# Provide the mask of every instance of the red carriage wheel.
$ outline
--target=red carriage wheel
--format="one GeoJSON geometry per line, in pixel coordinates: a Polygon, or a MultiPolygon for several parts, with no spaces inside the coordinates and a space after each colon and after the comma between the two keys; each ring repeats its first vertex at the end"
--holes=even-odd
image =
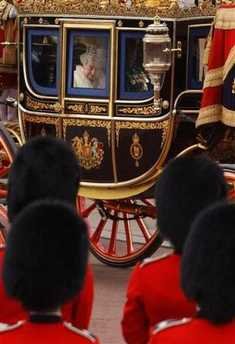
{"type": "Polygon", "coordinates": [[[113,201],[90,200],[79,197],[79,205],[80,213],[88,222],[90,234],[90,248],[92,252],[100,261],[113,266],[128,266],[132,265],[137,261],[154,253],[161,243],[159,233],[156,226],[155,211],[154,203],[152,199],[130,199],[113,201]]]}
{"type": "Polygon", "coordinates": [[[7,209],[5,205],[0,204],[0,249],[5,247],[6,239],[8,224],[7,209]]]}

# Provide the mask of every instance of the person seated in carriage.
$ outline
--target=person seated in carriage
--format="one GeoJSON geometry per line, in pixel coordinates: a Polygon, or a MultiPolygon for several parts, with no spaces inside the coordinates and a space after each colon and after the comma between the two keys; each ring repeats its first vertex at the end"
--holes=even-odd
{"type": "Polygon", "coordinates": [[[185,295],[197,304],[197,314],[193,319],[186,318],[176,321],[166,321],[157,325],[150,342],[151,344],[160,343],[178,344],[185,343],[217,343],[224,344],[233,343],[235,338],[235,298],[234,294],[235,284],[234,272],[235,258],[235,235],[234,231],[235,223],[235,204],[222,202],[211,207],[203,211],[198,217],[193,224],[185,245],[182,261],[181,283],[185,295]]]}
{"type": "Polygon", "coordinates": [[[156,189],[157,224],[163,237],[171,241],[173,248],[173,252],[153,259],[146,259],[141,263],[137,264],[130,279],[127,292],[127,299],[124,308],[122,323],[123,336],[128,344],[136,343],[143,344],[148,343],[151,328],[157,323],[166,319],[173,318],[180,318],[184,316],[192,316],[196,311],[195,303],[188,300],[184,295],[180,287],[180,265],[183,248],[192,222],[200,211],[214,202],[224,199],[226,196],[226,185],[222,170],[218,165],[205,157],[189,157],[181,157],[171,161],[165,169],[159,179],[156,189]]]}
{"type": "MultiPolygon", "coordinates": [[[[19,150],[10,171],[8,191],[8,213],[9,221],[12,222],[25,206],[38,199],[46,199],[52,197],[67,202],[75,207],[80,180],[80,168],[76,156],[68,144],[61,140],[56,139],[52,137],[39,137],[27,142],[19,150]]],[[[93,300],[93,274],[89,264],[82,290],[62,308],[63,318],[79,328],[88,328],[91,315],[93,300]]],[[[26,313],[19,303],[8,297],[5,292],[2,279],[0,279],[0,322],[14,323],[16,321],[24,319],[27,317],[26,313]]],[[[5,249],[0,249],[0,273],[1,271],[5,253],[5,249]]]]}
{"type": "Polygon", "coordinates": [[[86,330],[80,330],[68,323],[63,322],[60,309],[62,304],[76,295],[81,288],[85,276],[88,254],[88,241],[86,224],[77,214],[76,210],[68,204],[52,200],[44,200],[35,202],[23,209],[13,222],[10,229],[3,270],[3,277],[6,289],[9,294],[20,301],[29,314],[28,320],[11,325],[0,324],[0,344],[7,343],[78,343],[98,343],[97,339],[86,330]]]}

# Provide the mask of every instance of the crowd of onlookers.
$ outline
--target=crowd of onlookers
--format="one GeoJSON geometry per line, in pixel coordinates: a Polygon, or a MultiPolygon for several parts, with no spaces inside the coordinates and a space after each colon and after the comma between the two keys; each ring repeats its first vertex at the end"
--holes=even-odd
{"type": "MultiPolygon", "coordinates": [[[[9,173],[7,198],[9,225],[6,247],[0,251],[0,344],[93,343],[99,343],[98,339],[88,331],[92,310],[94,284],[92,270],[88,262],[88,232],[87,225],[79,215],[76,209],[76,201],[80,180],[80,171],[78,162],[72,149],[67,143],[50,137],[39,137],[30,141],[20,148],[9,173]]],[[[121,325],[124,339],[129,344],[193,343],[226,344],[235,342],[235,204],[227,200],[227,187],[222,170],[219,165],[203,156],[186,156],[174,159],[164,169],[156,185],[155,194],[157,217],[157,225],[163,238],[169,240],[173,247],[173,251],[160,257],[146,259],[138,263],[134,269],[129,280],[121,325]]]]}

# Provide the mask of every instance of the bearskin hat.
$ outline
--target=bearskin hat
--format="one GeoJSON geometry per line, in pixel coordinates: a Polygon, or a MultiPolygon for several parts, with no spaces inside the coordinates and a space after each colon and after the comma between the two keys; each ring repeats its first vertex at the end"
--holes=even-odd
{"type": "Polygon", "coordinates": [[[215,202],[226,198],[226,184],[222,170],[216,163],[205,157],[199,156],[178,157],[169,163],[161,175],[157,183],[155,192],[157,212],[157,222],[162,236],[170,240],[174,246],[176,252],[181,253],[187,235],[191,224],[196,216],[201,210],[215,202]]]}
{"type": "Polygon", "coordinates": [[[60,201],[46,200],[34,202],[30,205],[24,208],[12,223],[8,238],[6,252],[3,267],[3,279],[8,295],[19,300],[26,309],[35,311],[52,310],[61,305],[72,297],[80,290],[82,286],[87,264],[88,250],[88,245],[87,228],[85,222],[76,214],[76,210],[69,205],[60,201]]]}
{"type": "Polygon", "coordinates": [[[28,204],[34,200],[43,199],[50,197],[68,202],[74,205],[75,203],[80,180],[80,170],[78,162],[74,153],[70,146],[64,141],[51,137],[38,137],[28,142],[23,146],[19,150],[11,168],[9,177],[8,200],[8,216],[10,221],[28,204]]]}
{"type": "Polygon", "coordinates": [[[186,295],[197,302],[199,306],[199,316],[217,324],[229,322],[235,317],[235,275],[234,271],[235,261],[235,204],[229,204],[225,202],[219,203],[204,210],[200,214],[193,223],[191,230],[185,244],[185,247],[182,259],[182,286],[186,295]]]}

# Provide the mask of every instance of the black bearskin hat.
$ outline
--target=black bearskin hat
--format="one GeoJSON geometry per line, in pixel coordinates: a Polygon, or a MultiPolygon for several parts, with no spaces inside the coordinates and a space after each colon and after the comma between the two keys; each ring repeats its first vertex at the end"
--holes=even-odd
{"type": "Polygon", "coordinates": [[[235,204],[229,204],[225,203],[219,203],[201,212],[193,224],[189,235],[186,241],[182,261],[182,286],[185,293],[189,298],[195,300],[199,306],[199,316],[204,318],[214,323],[220,324],[231,321],[235,316],[235,275],[234,271],[235,263],[235,204]]]}
{"type": "Polygon", "coordinates": [[[63,304],[75,295],[82,287],[87,265],[88,251],[88,246],[87,227],[84,221],[76,214],[76,210],[69,205],[59,201],[45,200],[41,201],[37,201],[26,207],[22,211],[14,220],[11,226],[9,233],[3,269],[3,279],[8,295],[19,300],[26,309],[35,311],[52,310],[63,304]]]}
{"type": "Polygon", "coordinates": [[[157,222],[162,236],[170,240],[174,246],[176,252],[181,254],[183,246],[191,225],[195,217],[201,210],[215,202],[226,198],[226,184],[222,170],[216,163],[205,157],[198,157],[188,156],[186,157],[180,157],[170,162],[164,170],[157,183],[155,192],[157,212],[157,222]]]}
{"type": "Polygon", "coordinates": [[[69,202],[70,204],[75,205],[76,197],[80,180],[80,170],[78,162],[72,148],[64,141],[51,137],[38,137],[28,142],[20,148],[11,168],[9,177],[8,198],[8,216],[10,221],[27,205],[31,202],[39,199],[43,199],[52,197],[58,199],[69,202]]]}

